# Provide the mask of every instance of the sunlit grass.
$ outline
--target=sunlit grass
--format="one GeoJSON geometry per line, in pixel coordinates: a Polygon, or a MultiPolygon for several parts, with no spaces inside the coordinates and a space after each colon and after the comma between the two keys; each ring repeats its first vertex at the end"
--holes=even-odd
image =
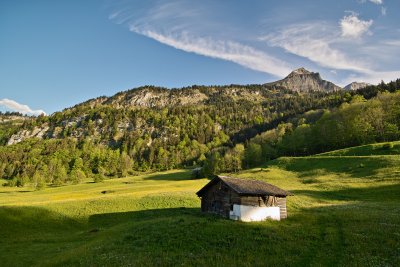
{"type": "Polygon", "coordinates": [[[244,178],[260,179],[276,185],[293,193],[288,199],[288,219],[280,222],[270,221],[254,223],[242,223],[200,213],[200,202],[195,193],[207,183],[208,179],[190,180],[190,171],[179,170],[108,180],[101,183],[93,183],[89,180],[82,184],[48,188],[38,191],[28,188],[0,188],[0,262],[5,266],[152,266],[156,265],[165,266],[189,265],[200,266],[277,266],[285,265],[306,266],[399,266],[400,260],[400,156],[350,157],[326,155],[317,157],[281,158],[270,162],[263,166],[231,175],[244,178]]]}

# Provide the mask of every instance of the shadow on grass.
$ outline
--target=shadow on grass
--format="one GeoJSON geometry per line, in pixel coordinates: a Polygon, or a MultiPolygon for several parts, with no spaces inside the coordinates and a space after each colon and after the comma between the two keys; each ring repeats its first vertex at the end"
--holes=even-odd
{"type": "Polygon", "coordinates": [[[353,188],[331,191],[300,190],[290,190],[295,195],[303,195],[312,197],[319,200],[334,200],[367,201],[369,202],[374,201],[378,202],[383,201],[400,201],[400,183],[398,184],[381,186],[364,188],[353,188]]]}
{"type": "Polygon", "coordinates": [[[191,170],[186,170],[188,171],[183,171],[168,173],[157,173],[148,175],[143,179],[146,180],[162,180],[173,181],[188,180],[192,179],[191,176],[191,170]]]}
{"type": "Polygon", "coordinates": [[[19,190],[17,191],[7,191],[3,192],[5,191],[0,192],[0,194],[4,194],[17,193],[22,193],[35,192],[32,190],[33,191],[27,190],[19,190]]]}
{"type": "Polygon", "coordinates": [[[0,207],[0,236],[4,237],[9,236],[14,239],[31,237],[34,236],[40,236],[54,231],[55,232],[65,231],[66,232],[79,229],[84,225],[80,222],[72,219],[58,213],[53,212],[43,208],[35,207],[7,207],[0,207]]]}

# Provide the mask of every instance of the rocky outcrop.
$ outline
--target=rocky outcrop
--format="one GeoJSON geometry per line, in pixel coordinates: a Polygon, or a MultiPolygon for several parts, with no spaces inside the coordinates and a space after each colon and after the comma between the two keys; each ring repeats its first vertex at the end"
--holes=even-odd
{"type": "Polygon", "coordinates": [[[45,135],[49,129],[49,127],[48,126],[45,126],[41,127],[36,127],[32,130],[22,130],[16,134],[13,134],[8,141],[7,145],[12,145],[20,142],[26,139],[31,138],[37,138],[42,139],[45,135]]]}
{"type": "Polygon", "coordinates": [[[160,107],[180,105],[189,105],[198,104],[209,98],[204,94],[195,89],[188,90],[190,89],[171,90],[160,88],[138,88],[126,92],[120,93],[114,96],[109,98],[104,104],[108,104],[118,108],[125,107],[160,107]]]}
{"type": "Polygon", "coordinates": [[[364,88],[370,85],[370,84],[362,82],[353,82],[344,87],[344,90],[357,90],[363,88],[364,88]]]}
{"type": "Polygon", "coordinates": [[[273,86],[283,88],[294,91],[302,92],[317,91],[334,91],[341,90],[342,88],[328,81],[322,79],[319,73],[309,71],[303,68],[300,68],[290,73],[287,77],[281,80],[271,83],[266,85],[273,86]]]}

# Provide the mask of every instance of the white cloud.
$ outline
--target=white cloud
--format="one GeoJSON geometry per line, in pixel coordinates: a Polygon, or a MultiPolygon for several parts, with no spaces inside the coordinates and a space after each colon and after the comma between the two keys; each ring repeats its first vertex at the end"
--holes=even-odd
{"type": "Polygon", "coordinates": [[[368,73],[357,75],[351,75],[347,78],[345,79],[344,83],[346,84],[350,83],[354,81],[359,81],[366,82],[372,84],[377,84],[381,82],[383,80],[384,82],[388,82],[393,81],[399,78],[400,78],[400,71],[371,71],[368,73]]]}
{"type": "MultiPolygon", "coordinates": [[[[279,77],[285,76],[292,70],[291,65],[310,65],[305,59],[329,69],[333,75],[336,70],[335,79],[342,81],[346,79],[344,75],[352,77],[361,77],[370,82],[394,79],[399,74],[395,70],[397,66],[393,59],[393,52],[394,46],[385,45],[372,40],[374,36],[367,38],[360,38],[368,34],[372,34],[370,30],[374,20],[362,20],[357,13],[351,12],[347,14],[336,23],[321,21],[307,22],[302,24],[290,25],[281,24],[284,30],[274,31],[267,23],[263,30],[268,31],[268,35],[257,39],[259,27],[249,28],[244,32],[236,29],[232,30],[232,25],[221,22],[219,16],[215,16],[215,5],[210,7],[185,1],[159,1],[158,4],[142,10],[136,9],[129,5],[112,13],[109,18],[118,23],[128,25],[131,31],[153,39],[163,44],[188,52],[233,62],[250,69],[272,74],[279,77]],[[260,40],[265,41],[270,47],[260,47],[260,40]],[[380,53],[368,53],[370,49],[380,50],[380,53]],[[293,55],[284,54],[285,51],[293,55]]],[[[377,4],[383,13],[383,1],[375,0],[357,0],[362,3],[371,2],[377,4]]]]}
{"type": "Polygon", "coordinates": [[[345,54],[338,50],[331,47],[332,40],[339,38],[330,27],[326,26],[326,30],[329,34],[322,32],[321,34],[321,29],[325,29],[323,23],[312,23],[306,24],[289,26],[277,34],[271,34],[259,39],[266,41],[270,45],[284,48],[286,51],[299,56],[304,57],[325,67],[344,70],[351,70],[361,72],[367,71],[366,67],[367,63],[361,61],[348,58],[345,54]]]}
{"type": "Polygon", "coordinates": [[[225,41],[193,36],[187,32],[171,33],[165,34],[151,30],[140,29],[135,26],[131,26],[130,30],[134,32],[151,38],[159,42],[187,52],[190,52],[209,57],[221,59],[233,62],[250,69],[274,75],[278,77],[283,77],[291,72],[291,68],[283,61],[267,54],[252,47],[231,41],[225,41]]]}
{"type": "Polygon", "coordinates": [[[130,31],[134,32],[180,50],[208,57],[229,61],[250,69],[270,74],[279,77],[283,77],[290,73],[292,69],[286,62],[275,57],[266,52],[258,50],[246,42],[245,44],[237,40],[236,36],[232,36],[223,31],[218,30],[220,21],[211,18],[212,8],[215,4],[206,7],[196,2],[184,1],[160,1],[158,4],[143,10],[135,10],[129,4],[122,7],[120,6],[110,14],[109,19],[121,24],[125,24],[129,26],[130,31]]]}
{"type": "Polygon", "coordinates": [[[12,110],[15,111],[19,112],[23,114],[34,115],[38,115],[42,114],[46,115],[46,113],[42,110],[33,110],[28,106],[6,98],[0,100],[0,105],[12,110]]]}
{"type": "Polygon", "coordinates": [[[360,38],[363,34],[368,33],[369,27],[373,24],[373,20],[366,21],[360,20],[357,16],[359,15],[355,13],[343,17],[340,22],[340,25],[343,37],[356,38],[360,38]]]}
{"type": "Polygon", "coordinates": [[[332,74],[336,70],[344,70],[354,72],[341,82],[341,84],[347,84],[355,80],[368,82],[375,84],[383,80],[387,82],[400,77],[400,71],[382,70],[375,70],[385,68],[385,66],[377,66],[386,55],[391,59],[394,55],[393,49],[400,45],[399,40],[395,39],[385,41],[381,43],[374,43],[367,46],[360,40],[356,42],[352,39],[342,38],[340,30],[336,27],[330,25],[319,21],[311,23],[291,25],[280,31],[260,38],[260,40],[266,41],[268,45],[282,48],[287,52],[307,59],[321,66],[329,68],[332,74]],[[374,51],[381,51],[371,53],[371,48],[374,51]],[[365,61],[364,57],[370,60],[371,61],[365,61]]]}

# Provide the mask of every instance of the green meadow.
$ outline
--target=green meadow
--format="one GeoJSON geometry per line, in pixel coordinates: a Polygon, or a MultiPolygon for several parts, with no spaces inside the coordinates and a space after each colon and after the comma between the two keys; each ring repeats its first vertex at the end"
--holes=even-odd
{"type": "Polygon", "coordinates": [[[396,142],[393,146],[381,145],[359,147],[327,153],[311,157],[280,158],[260,167],[233,174],[237,177],[259,179],[276,185],[293,193],[288,199],[288,220],[247,223],[228,220],[200,212],[200,202],[195,193],[207,183],[207,179],[191,180],[189,170],[178,170],[107,180],[101,183],[86,182],[81,184],[47,188],[36,192],[29,187],[19,188],[0,187],[0,266],[219,266],[400,266],[400,159],[396,142]]]}

